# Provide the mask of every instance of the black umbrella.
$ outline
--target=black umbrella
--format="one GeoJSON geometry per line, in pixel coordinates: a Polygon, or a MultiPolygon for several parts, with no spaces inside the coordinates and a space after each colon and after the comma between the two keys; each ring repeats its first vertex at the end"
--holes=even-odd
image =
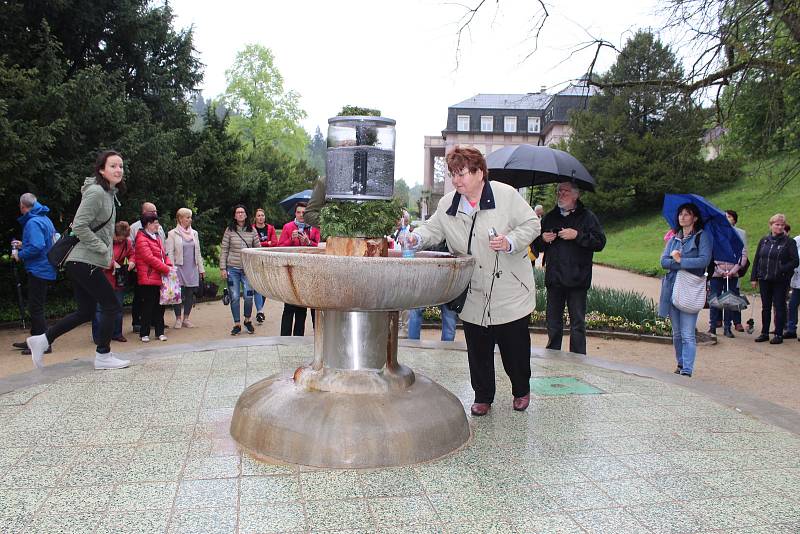
{"type": "Polygon", "coordinates": [[[516,188],[528,187],[535,185],[573,181],[582,189],[594,191],[596,182],[583,165],[574,157],[566,152],[545,146],[536,146],[528,144],[523,144],[504,147],[490,154],[486,159],[490,179],[504,183],[516,188]]]}

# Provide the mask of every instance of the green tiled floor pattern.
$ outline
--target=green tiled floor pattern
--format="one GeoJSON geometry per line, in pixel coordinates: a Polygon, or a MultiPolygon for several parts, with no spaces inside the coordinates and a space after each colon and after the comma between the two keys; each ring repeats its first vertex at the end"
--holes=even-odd
{"type": "MultiPolygon", "coordinates": [[[[509,383],[503,374],[498,379],[498,395],[490,416],[471,421],[475,438],[460,452],[429,464],[378,470],[320,470],[259,463],[239,453],[227,432],[236,398],[246,386],[280,370],[293,369],[310,356],[311,345],[257,347],[188,353],[150,359],[121,372],[85,372],[56,382],[0,396],[0,533],[220,532],[545,533],[645,533],[722,532],[775,534],[800,532],[800,439],[679,387],[617,372],[548,360],[533,360],[534,376],[573,376],[604,390],[604,395],[533,396],[527,413],[512,412],[509,383]]],[[[469,407],[472,397],[464,352],[401,348],[400,360],[445,385],[469,407]]]]}

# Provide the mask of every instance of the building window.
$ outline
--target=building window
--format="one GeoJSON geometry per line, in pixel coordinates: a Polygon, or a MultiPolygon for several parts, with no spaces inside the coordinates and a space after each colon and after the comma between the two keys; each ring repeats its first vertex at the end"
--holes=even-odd
{"type": "Polygon", "coordinates": [[[509,133],[515,133],[517,130],[517,116],[504,116],[504,132],[509,133]]]}
{"type": "Polygon", "coordinates": [[[541,130],[541,121],[540,117],[532,117],[528,116],[528,133],[539,133],[541,130]]]}
{"type": "Polygon", "coordinates": [[[481,116],[481,132],[493,132],[493,116],[481,116]]]}
{"type": "Polygon", "coordinates": [[[457,115],[457,131],[469,131],[470,125],[470,117],[467,115],[457,115]]]}

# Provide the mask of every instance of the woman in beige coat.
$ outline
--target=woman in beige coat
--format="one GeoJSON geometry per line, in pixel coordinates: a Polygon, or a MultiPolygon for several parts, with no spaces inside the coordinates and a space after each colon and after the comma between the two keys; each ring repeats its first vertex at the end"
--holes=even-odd
{"type": "Polygon", "coordinates": [[[181,286],[181,293],[182,303],[174,305],[175,321],[174,328],[178,329],[182,327],[190,328],[194,327],[189,318],[193,306],[195,295],[201,286],[205,271],[201,253],[198,232],[191,227],[192,219],[192,211],[187,208],[180,208],[176,215],[177,227],[169,231],[165,246],[166,252],[176,267],[181,286]]]}
{"type": "Polygon", "coordinates": [[[260,248],[259,234],[247,222],[247,212],[245,206],[239,204],[234,207],[233,214],[233,219],[223,234],[220,255],[220,274],[227,284],[227,289],[230,296],[230,304],[234,325],[231,331],[231,335],[238,335],[242,329],[240,321],[240,296],[244,296],[244,326],[249,334],[254,334],[255,330],[251,320],[253,304],[254,291],[250,285],[243,268],[242,255],[242,250],[246,248],[260,248]]]}
{"type": "Polygon", "coordinates": [[[433,216],[410,235],[418,248],[432,248],[445,239],[451,252],[465,254],[470,250],[476,261],[465,305],[460,315],[467,344],[471,381],[476,396],[470,412],[478,417],[488,413],[495,396],[494,345],[499,345],[503,366],[512,383],[513,409],[524,411],[529,403],[530,353],[529,317],[535,306],[535,291],[532,267],[527,255],[527,247],[540,233],[540,220],[516,190],[504,184],[488,181],[485,158],[477,149],[457,147],[445,158],[456,190],[442,197],[433,216]],[[473,237],[470,245],[469,238],[471,228],[473,237]]]}

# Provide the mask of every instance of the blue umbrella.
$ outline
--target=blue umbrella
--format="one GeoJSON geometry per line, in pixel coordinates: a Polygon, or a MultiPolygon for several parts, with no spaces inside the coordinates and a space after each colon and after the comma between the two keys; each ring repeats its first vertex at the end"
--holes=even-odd
{"type": "Polygon", "coordinates": [[[713,260],[734,263],[740,261],[741,256],[744,245],[738,234],[728,220],[725,212],[719,209],[710,202],[701,196],[693,194],[665,194],[662,214],[672,228],[678,228],[677,215],[678,206],[690,202],[698,206],[700,211],[704,230],[711,235],[713,243],[713,260]]]}
{"type": "Polygon", "coordinates": [[[309,202],[312,194],[312,189],[307,189],[305,190],[294,194],[287,197],[279,202],[280,205],[285,211],[293,216],[297,203],[302,202],[309,202]]]}

